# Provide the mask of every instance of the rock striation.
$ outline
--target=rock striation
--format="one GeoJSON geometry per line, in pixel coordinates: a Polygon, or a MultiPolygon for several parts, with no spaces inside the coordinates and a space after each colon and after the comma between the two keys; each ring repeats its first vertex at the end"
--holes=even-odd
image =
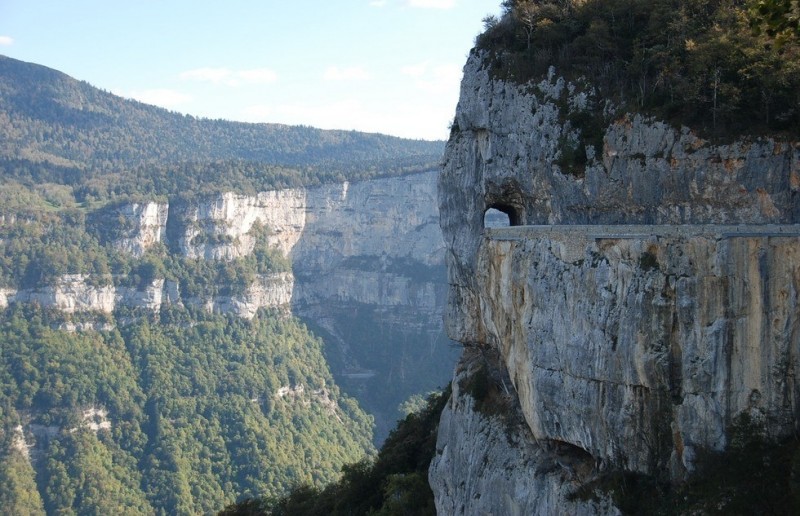
{"type": "Polygon", "coordinates": [[[441,317],[444,291],[443,243],[438,225],[435,172],[354,183],[332,184],[315,188],[263,192],[253,195],[226,193],[191,202],[121,204],[104,217],[114,219],[111,242],[116,248],[138,257],[158,243],[167,243],[178,254],[189,259],[230,260],[252,254],[258,229],[263,227],[267,245],[278,250],[292,261],[294,273],[301,278],[297,290],[293,273],[262,275],[240,295],[182,300],[177,283],[157,279],[143,288],[115,286],[110,278],[91,278],[85,275],[66,275],[52,285],[26,290],[0,289],[0,306],[5,307],[11,302],[35,303],[67,313],[86,311],[110,313],[118,306],[158,311],[162,303],[184,302],[198,306],[207,306],[209,311],[252,317],[259,308],[293,304],[302,307],[317,307],[331,301],[391,307],[402,306],[418,308],[427,323],[441,317]]]}
{"type": "Polygon", "coordinates": [[[92,281],[96,279],[80,274],[64,275],[53,284],[30,290],[22,290],[7,297],[8,302],[13,302],[39,305],[46,308],[51,308],[67,314],[90,311],[105,313],[111,313],[116,305],[116,291],[109,278],[103,278],[98,282],[92,281]]]}
{"type": "Polygon", "coordinates": [[[260,309],[267,308],[288,307],[291,301],[294,288],[294,277],[291,273],[281,272],[270,274],[262,274],[242,292],[238,294],[213,296],[205,298],[192,297],[182,300],[188,305],[204,308],[208,313],[227,314],[252,320],[260,309]]]}
{"type": "MultiPolygon", "coordinates": [[[[728,144],[711,144],[691,132],[637,115],[620,116],[605,128],[601,149],[588,148],[586,168],[577,173],[562,166],[563,143],[581,137],[570,116],[598,100],[553,73],[538,84],[519,85],[492,79],[485,56],[473,52],[465,66],[460,99],[439,182],[439,201],[450,287],[445,321],[448,334],[471,349],[497,353],[533,442],[590,456],[596,472],[610,468],[649,474],[665,471],[676,482],[692,472],[699,449],[724,449],[736,418],[746,413],[762,424],[770,436],[785,436],[798,429],[800,390],[794,379],[800,345],[800,211],[798,171],[800,144],[769,139],[744,139],[728,144]],[[507,213],[511,228],[484,228],[484,214],[491,208],[507,213]]],[[[501,439],[451,425],[474,425],[468,392],[455,389],[430,475],[438,509],[459,508],[456,496],[479,485],[516,493],[515,502],[529,514],[552,514],[571,478],[570,467],[541,467],[546,460],[536,456],[500,468],[491,461],[469,468],[471,450],[492,448],[497,457],[519,440],[519,430],[507,427],[501,439]],[[530,490],[519,490],[515,475],[528,477],[530,490]]],[[[473,500],[469,513],[512,513],[502,499],[473,500]]],[[[615,512],[612,506],[595,506],[588,512],[615,512]]]]}
{"type": "Polygon", "coordinates": [[[469,329],[457,323],[477,314],[472,275],[482,235],[484,214],[488,208],[498,208],[513,215],[520,224],[755,224],[800,222],[800,146],[768,139],[740,141],[725,145],[714,145],[694,135],[688,128],[677,130],[667,124],[637,115],[624,115],[605,129],[602,151],[590,159],[582,176],[569,174],[557,164],[563,150],[563,138],[577,133],[562,112],[563,98],[573,111],[580,112],[588,104],[587,95],[554,73],[536,85],[518,85],[492,79],[482,56],[474,52],[467,61],[451,138],[447,144],[440,184],[440,206],[442,228],[448,247],[446,256],[452,290],[448,311],[457,311],[445,319],[451,336],[462,342],[474,341],[478,335],[463,333],[469,329]]]}
{"type": "Polygon", "coordinates": [[[482,325],[489,345],[499,350],[514,381],[524,415],[535,438],[571,443],[610,465],[646,474],[667,464],[678,479],[691,470],[697,449],[723,450],[731,422],[743,412],[764,423],[771,436],[789,435],[797,425],[799,389],[790,373],[800,365],[796,351],[800,341],[800,226],[793,226],[793,235],[764,231],[757,225],[750,232],[714,234],[715,226],[672,236],[633,234],[625,239],[627,226],[604,227],[608,239],[597,235],[597,227],[581,227],[595,234],[591,236],[572,227],[564,231],[488,231],[478,259],[482,325]]]}

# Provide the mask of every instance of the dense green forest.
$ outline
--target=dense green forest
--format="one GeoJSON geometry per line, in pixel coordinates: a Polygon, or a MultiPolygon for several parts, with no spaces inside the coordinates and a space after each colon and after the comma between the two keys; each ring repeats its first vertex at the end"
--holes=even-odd
{"type": "MultiPolygon", "coordinates": [[[[286,311],[261,311],[253,321],[208,314],[203,310],[172,304],[157,312],[120,307],[113,313],[63,313],[41,309],[35,304],[14,303],[0,314],[0,486],[0,506],[24,513],[24,507],[51,512],[106,513],[123,508],[132,513],[186,514],[216,510],[240,496],[278,495],[297,483],[321,486],[337,478],[341,466],[371,453],[372,421],[351,398],[339,393],[324,357],[322,342],[286,311]],[[91,430],[84,414],[91,409],[102,410],[111,427],[91,430]],[[58,329],[70,324],[86,324],[95,329],[73,333],[58,329]],[[19,442],[36,443],[26,452],[19,442]]],[[[85,274],[90,285],[110,284],[142,290],[160,277],[176,282],[184,299],[239,294],[260,274],[291,270],[289,262],[278,252],[266,246],[264,228],[256,226],[254,253],[228,262],[191,259],[172,254],[161,244],[138,258],[115,250],[111,242],[116,237],[111,208],[89,217],[81,209],[69,208],[58,210],[29,210],[0,223],[0,286],[33,289],[49,286],[66,274],[85,274]]]]}
{"type": "MultiPolygon", "coordinates": [[[[365,507],[393,507],[412,502],[430,514],[433,499],[425,479],[443,397],[424,413],[411,416],[389,438],[377,463],[363,458],[371,453],[372,421],[352,399],[342,394],[332,378],[321,342],[286,311],[263,311],[252,321],[207,314],[199,308],[164,305],[158,314],[119,306],[114,313],[59,313],[24,304],[13,304],[0,314],[0,387],[0,505],[21,513],[106,512],[123,509],[131,513],[182,514],[213,511],[239,498],[259,497],[290,513],[309,494],[319,499],[305,509],[307,514],[335,502],[339,512],[358,502],[365,507]],[[102,410],[111,427],[92,430],[85,414],[90,409],[102,410]],[[71,333],[59,329],[68,324],[86,323],[98,329],[71,333]],[[278,500],[293,486],[303,486],[279,504],[278,500]],[[342,471],[345,479],[326,488],[342,471]],[[36,445],[26,452],[19,442],[36,445]]],[[[85,274],[89,283],[143,289],[160,277],[177,282],[183,299],[236,294],[253,281],[254,275],[291,270],[287,259],[265,245],[264,228],[257,228],[254,253],[228,262],[184,258],[158,244],[138,259],[116,250],[111,243],[119,236],[111,205],[88,217],[81,208],[35,211],[0,224],[0,285],[26,289],[43,288],[67,274],[85,274]]],[[[351,339],[374,342],[375,368],[388,359],[384,342],[389,337],[368,317],[354,318],[351,339]],[[370,331],[382,334],[379,342],[369,338],[370,331]]],[[[407,372],[426,384],[427,370],[407,372]]],[[[406,406],[420,408],[419,396],[406,406]]]]}
{"type": "Polygon", "coordinates": [[[492,52],[491,71],[497,77],[522,83],[545,78],[550,67],[588,91],[594,91],[596,103],[592,111],[599,120],[595,125],[605,126],[608,122],[609,106],[618,110],[648,113],[714,137],[800,132],[800,39],[798,28],[800,9],[796,0],[505,0],[501,17],[490,17],[485,20],[487,30],[477,38],[476,48],[492,52]]]}
{"type": "Polygon", "coordinates": [[[249,499],[227,507],[219,516],[249,515],[298,516],[335,515],[436,515],[433,495],[427,480],[429,465],[436,452],[436,441],[440,416],[450,396],[449,386],[444,392],[434,393],[402,419],[391,433],[374,460],[365,460],[343,467],[343,478],[322,489],[309,484],[297,486],[286,496],[277,499],[266,497],[249,499]]]}
{"type": "Polygon", "coordinates": [[[33,307],[14,306],[0,316],[0,422],[0,506],[14,514],[32,512],[108,514],[122,510],[126,513],[196,513],[218,510],[238,496],[277,496],[296,483],[321,486],[337,478],[341,466],[358,460],[371,449],[371,421],[352,399],[343,396],[335,386],[321,351],[321,342],[293,317],[276,312],[263,312],[251,322],[171,308],[156,316],[140,317],[130,324],[104,331],[69,333],[53,329],[62,316],[33,307]],[[93,408],[101,410],[108,426],[92,429],[85,412],[93,408]],[[36,445],[28,451],[13,442],[21,436],[16,426],[24,425],[24,440],[36,445]]]}

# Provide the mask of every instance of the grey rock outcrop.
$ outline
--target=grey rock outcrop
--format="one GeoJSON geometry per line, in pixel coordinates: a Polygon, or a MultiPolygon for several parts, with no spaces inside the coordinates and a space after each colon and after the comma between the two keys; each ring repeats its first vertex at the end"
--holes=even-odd
{"type": "Polygon", "coordinates": [[[296,280],[293,311],[312,323],[325,339],[337,382],[358,398],[360,404],[376,417],[376,439],[381,442],[400,415],[394,409],[411,394],[432,390],[444,384],[457,353],[443,332],[442,321],[447,289],[444,265],[444,247],[439,222],[436,188],[437,172],[433,172],[340,185],[328,185],[309,190],[305,230],[291,254],[296,280]]]}
{"type": "Polygon", "coordinates": [[[122,205],[115,210],[120,227],[114,245],[120,250],[131,254],[137,257],[141,256],[154,245],[165,240],[166,228],[168,213],[168,203],[147,202],[145,203],[134,203],[122,205]]]}
{"type": "MultiPolygon", "coordinates": [[[[252,227],[257,222],[266,228],[267,242],[289,257],[295,278],[291,298],[292,311],[311,323],[325,338],[338,382],[358,397],[361,404],[376,416],[378,440],[385,436],[397,417],[394,406],[413,393],[438,387],[447,377],[440,365],[454,362],[455,353],[441,327],[447,289],[444,265],[444,244],[440,231],[436,187],[437,172],[431,172],[349,183],[324,185],[310,189],[266,192],[251,196],[226,194],[189,205],[172,205],[168,233],[171,248],[185,256],[227,260],[246,255],[253,250],[252,227]]],[[[242,302],[194,300],[212,311],[241,312],[242,302]]],[[[249,303],[248,314],[259,304],[249,303]]]]}
{"type": "Polygon", "coordinates": [[[556,164],[563,151],[562,138],[577,133],[559,107],[565,97],[575,111],[587,102],[586,95],[555,75],[532,86],[493,80],[480,54],[472,54],[466,65],[452,135],[447,145],[440,183],[440,206],[442,229],[449,247],[446,256],[451,289],[446,322],[450,336],[462,342],[476,341],[479,336],[457,322],[478,317],[473,278],[485,211],[492,206],[511,212],[520,224],[615,224],[800,223],[800,182],[798,178],[800,146],[766,139],[713,145],[685,129],[678,131],[666,124],[637,115],[621,117],[606,128],[601,154],[589,160],[582,177],[567,173],[556,164]]]}
{"type": "Polygon", "coordinates": [[[427,266],[441,265],[444,246],[438,226],[438,215],[434,172],[351,183],[333,184],[307,189],[295,189],[265,192],[252,195],[225,193],[197,202],[173,206],[170,236],[182,255],[191,258],[227,260],[248,255],[253,249],[252,228],[257,223],[267,228],[267,243],[289,257],[300,273],[317,274],[319,270],[337,268],[343,260],[353,257],[377,257],[386,260],[409,259],[427,266]]]}
{"type": "MultiPolygon", "coordinates": [[[[201,307],[212,313],[228,314],[250,319],[262,308],[288,307],[292,299],[294,278],[290,272],[261,275],[241,293],[227,296],[217,295],[206,298],[181,298],[177,282],[157,278],[151,283],[142,287],[116,286],[111,283],[109,277],[106,285],[94,285],[91,277],[83,275],[64,275],[52,285],[34,289],[15,291],[5,289],[2,299],[6,306],[11,302],[30,304],[35,303],[42,307],[59,311],[67,314],[90,313],[112,313],[118,308],[141,309],[154,313],[158,313],[164,304],[187,304],[201,307]]],[[[89,320],[78,323],[65,323],[62,329],[69,331],[100,329],[104,327],[89,320]]]]}
{"type": "MultiPolygon", "coordinates": [[[[692,469],[696,449],[723,450],[731,422],[743,412],[764,423],[770,436],[789,435],[800,417],[800,389],[790,373],[800,365],[797,354],[800,338],[800,232],[790,236],[715,234],[712,228],[685,236],[633,236],[629,238],[602,238],[571,230],[563,232],[507,231],[516,241],[489,233],[478,258],[482,331],[492,347],[499,350],[514,382],[526,420],[535,438],[571,443],[612,466],[647,474],[668,464],[677,477],[692,469]]],[[[622,236],[627,226],[601,228],[610,235],[622,236]]]]}
{"type": "Polygon", "coordinates": [[[299,313],[325,320],[329,305],[346,306],[373,306],[386,312],[397,313],[393,308],[404,307],[416,314],[405,318],[405,324],[439,332],[445,295],[444,244],[439,227],[436,199],[436,172],[350,184],[326,186],[309,191],[306,230],[291,255],[298,281],[298,288],[293,302],[299,313]]]}
{"type": "Polygon", "coordinates": [[[262,274],[242,292],[237,294],[213,296],[205,299],[197,298],[189,298],[184,300],[186,304],[200,307],[211,313],[231,315],[251,320],[261,308],[288,307],[292,298],[294,287],[294,276],[290,273],[284,273],[262,274]]]}
{"type": "MultiPolygon", "coordinates": [[[[290,259],[300,280],[296,283],[291,274],[261,276],[240,295],[186,299],[187,304],[203,306],[216,313],[229,313],[251,318],[259,308],[292,304],[303,314],[321,315],[330,302],[389,308],[401,306],[417,313],[408,322],[438,332],[445,292],[443,260],[444,244],[438,224],[435,172],[361,182],[325,185],[315,188],[263,192],[253,195],[226,193],[190,203],[135,203],[116,206],[102,215],[114,219],[110,240],[116,248],[139,257],[155,244],[165,243],[168,229],[171,247],[187,259],[228,260],[252,254],[255,242],[254,228],[261,226],[267,243],[290,259]]],[[[107,277],[99,287],[86,275],[67,275],[50,286],[19,291],[7,288],[0,290],[0,306],[5,307],[11,302],[33,302],[68,313],[90,311],[111,313],[117,305],[157,312],[162,303],[183,303],[177,283],[159,279],[144,288],[113,286],[107,277]]],[[[103,227],[103,218],[93,224],[103,227]]]]}
{"type": "MultiPolygon", "coordinates": [[[[297,279],[291,301],[300,314],[323,319],[329,303],[347,303],[385,308],[403,306],[418,313],[410,321],[438,329],[445,293],[443,260],[444,244],[438,224],[435,171],[421,174],[351,183],[325,185],[307,190],[299,189],[265,192],[250,196],[227,193],[196,202],[171,207],[170,237],[177,252],[189,258],[228,260],[251,254],[254,245],[253,228],[257,223],[266,229],[267,244],[278,249],[291,260],[297,279]]],[[[219,302],[215,311],[225,311],[231,303],[219,302]]]]}
{"type": "Polygon", "coordinates": [[[8,299],[8,302],[27,303],[34,303],[46,308],[51,308],[69,314],[89,311],[107,313],[112,313],[116,305],[116,291],[109,278],[105,278],[104,284],[95,284],[85,275],[75,274],[62,276],[54,284],[31,290],[21,290],[8,299]]]}
{"type": "Polygon", "coordinates": [[[452,384],[452,395],[441,416],[435,456],[430,467],[430,484],[436,495],[437,514],[496,514],[520,516],[534,514],[594,514],[598,512],[617,513],[610,502],[598,493],[598,501],[571,500],[570,495],[579,488],[591,466],[586,464],[586,457],[568,457],[564,454],[558,455],[543,442],[537,442],[522,419],[519,406],[511,396],[504,396],[501,387],[500,398],[486,402],[492,405],[488,410],[476,408],[476,399],[468,392],[469,384],[480,369],[487,367],[485,357],[475,349],[467,350],[458,365],[452,384]]]}
{"type": "Polygon", "coordinates": [[[263,192],[253,195],[243,195],[230,192],[214,196],[201,201],[174,206],[170,221],[172,245],[184,256],[191,258],[202,258],[212,260],[230,260],[248,255],[252,252],[255,241],[252,232],[254,225],[259,224],[268,228],[267,239],[269,245],[276,247],[285,255],[289,255],[300,237],[305,227],[307,203],[305,189],[291,189],[287,190],[263,192]]]}
{"type": "MultiPolygon", "coordinates": [[[[587,149],[586,169],[576,173],[559,165],[565,143],[581,136],[562,110],[579,111],[598,99],[552,74],[536,85],[517,85],[492,79],[481,55],[474,52],[465,67],[461,96],[439,183],[440,209],[450,287],[445,325],[450,336],[471,348],[494,350],[506,370],[532,440],[544,447],[557,443],[590,456],[595,462],[594,474],[607,467],[649,474],[664,471],[676,482],[692,471],[698,449],[724,449],[737,416],[748,414],[764,426],[770,436],[785,436],[796,430],[800,419],[800,388],[793,379],[800,347],[800,230],[798,163],[800,145],[768,139],[751,139],[715,146],[691,133],[638,115],[620,116],[606,127],[601,149],[587,149]],[[510,225],[549,225],[536,228],[484,229],[484,215],[491,207],[507,212],[510,225]]],[[[493,447],[492,455],[503,456],[504,439],[513,450],[518,431],[508,429],[493,436],[449,429],[455,417],[446,411],[439,446],[449,457],[434,463],[430,474],[438,508],[460,507],[454,497],[472,489],[514,492],[531,514],[551,514],[554,507],[544,500],[562,500],[568,481],[538,478],[543,459],[535,454],[498,474],[496,464],[467,468],[469,450],[493,447]],[[516,476],[531,477],[531,490],[518,493],[516,476]]],[[[504,513],[508,506],[490,494],[485,503],[473,499],[469,513],[504,513]]],[[[595,506],[589,512],[614,512],[611,506],[595,506]]],[[[462,415],[459,424],[474,425],[473,416],[462,415]]],[[[454,396],[451,406],[469,410],[454,396]]]]}
{"type": "Polygon", "coordinates": [[[116,304],[131,308],[141,308],[155,313],[159,311],[163,301],[165,280],[162,278],[155,278],[151,284],[147,285],[142,289],[131,287],[117,287],[115,299],[116,304]]]}
{"type": "Polygon", "coordinates": [[[0,288],[0,309],[4,309],[8,307],[9,299],[13,300],[17,292],[15,289],[5,288],[0,288]]]}

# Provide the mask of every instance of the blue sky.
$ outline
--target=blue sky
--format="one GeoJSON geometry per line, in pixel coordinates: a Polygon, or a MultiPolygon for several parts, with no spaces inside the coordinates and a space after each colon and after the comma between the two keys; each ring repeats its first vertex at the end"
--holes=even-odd
{"type": "Polygon", "coordinates": [[[325,128],[352,129],[425,139],[444,139],[457,102],[461,68],[486,15],[499,13],[500,0],[226,0],[0,0],[0,54],[54,68],[109,91],[191,115],[242,121],[302,124],[325,128]]]}

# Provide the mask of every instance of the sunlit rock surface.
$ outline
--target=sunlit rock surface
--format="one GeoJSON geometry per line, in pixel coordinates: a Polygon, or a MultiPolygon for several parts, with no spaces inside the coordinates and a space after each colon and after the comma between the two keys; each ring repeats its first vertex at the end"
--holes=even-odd
{"type": "Polygon", "coordinates": [[[133,203],[120,206],[115,212],[118,218],[117,222],[121,225],[120,234],[114,243],[117,248],[138,257],[143,255],[148,249],[165,240],[166,225],[168,213],[168,204],[164,203],[150,202],[146,203],[133,203]]]}
{"type": "MultiPolygon", "coordinates": [[[[472,54],[465,67],[459,103],[439,182],[439,200],[450,287],[445,321],[449,335],[471,349],[497,353],[525,421],[522,433],[539,446],[587,454],[593,464],[587,478],[612,468],[651,474],[665,471],[676,482],[692,470],[698,448],[724,449],[733,421],[744,412],[763,422],[771,436],[787,435],[797,429],[800,391],[794,379],[800,345],[800,227],[799,169],[800,145],[753,137],[725,145],[713,145],[690,132],[638,116],[620,116],[606,128],[601,150],[588,149],[586,169],[566,170],[559,165],[564,141],[579,137],[565,114],[582,110],[593,99],[553,73],[541,83],[521,86],[492,80],[480,54],[472,54]],[[543,228],[484,229],[484,214],[490,207],[505,212],[511,225],[548,225],[543,228]]],[[[442,420],[439,449],[443,457],[431,468],[431,481],[440,512],[453,508],[471,513],[501,514],[511,509],[490,492],[518,492],[517,478],[531,478],[525,514],[577,513],[562,503],[570,481],[560,472],[541,467],[543,459],[525,452],[517,463],[480,463],[480,452],[491,442],[493,457],[520,450],[514,439],[490,439],[473,429],[478,415],[467,416],[468,406],[455,395],[442,420]],[[466,509],[458,498],[479,491],[466,509]],[[458,420],[452,407],[461,407],[458,420]]],[[[616,509],[608,505],[583,508],[589,512],[613,513],[616,509]]]]}

